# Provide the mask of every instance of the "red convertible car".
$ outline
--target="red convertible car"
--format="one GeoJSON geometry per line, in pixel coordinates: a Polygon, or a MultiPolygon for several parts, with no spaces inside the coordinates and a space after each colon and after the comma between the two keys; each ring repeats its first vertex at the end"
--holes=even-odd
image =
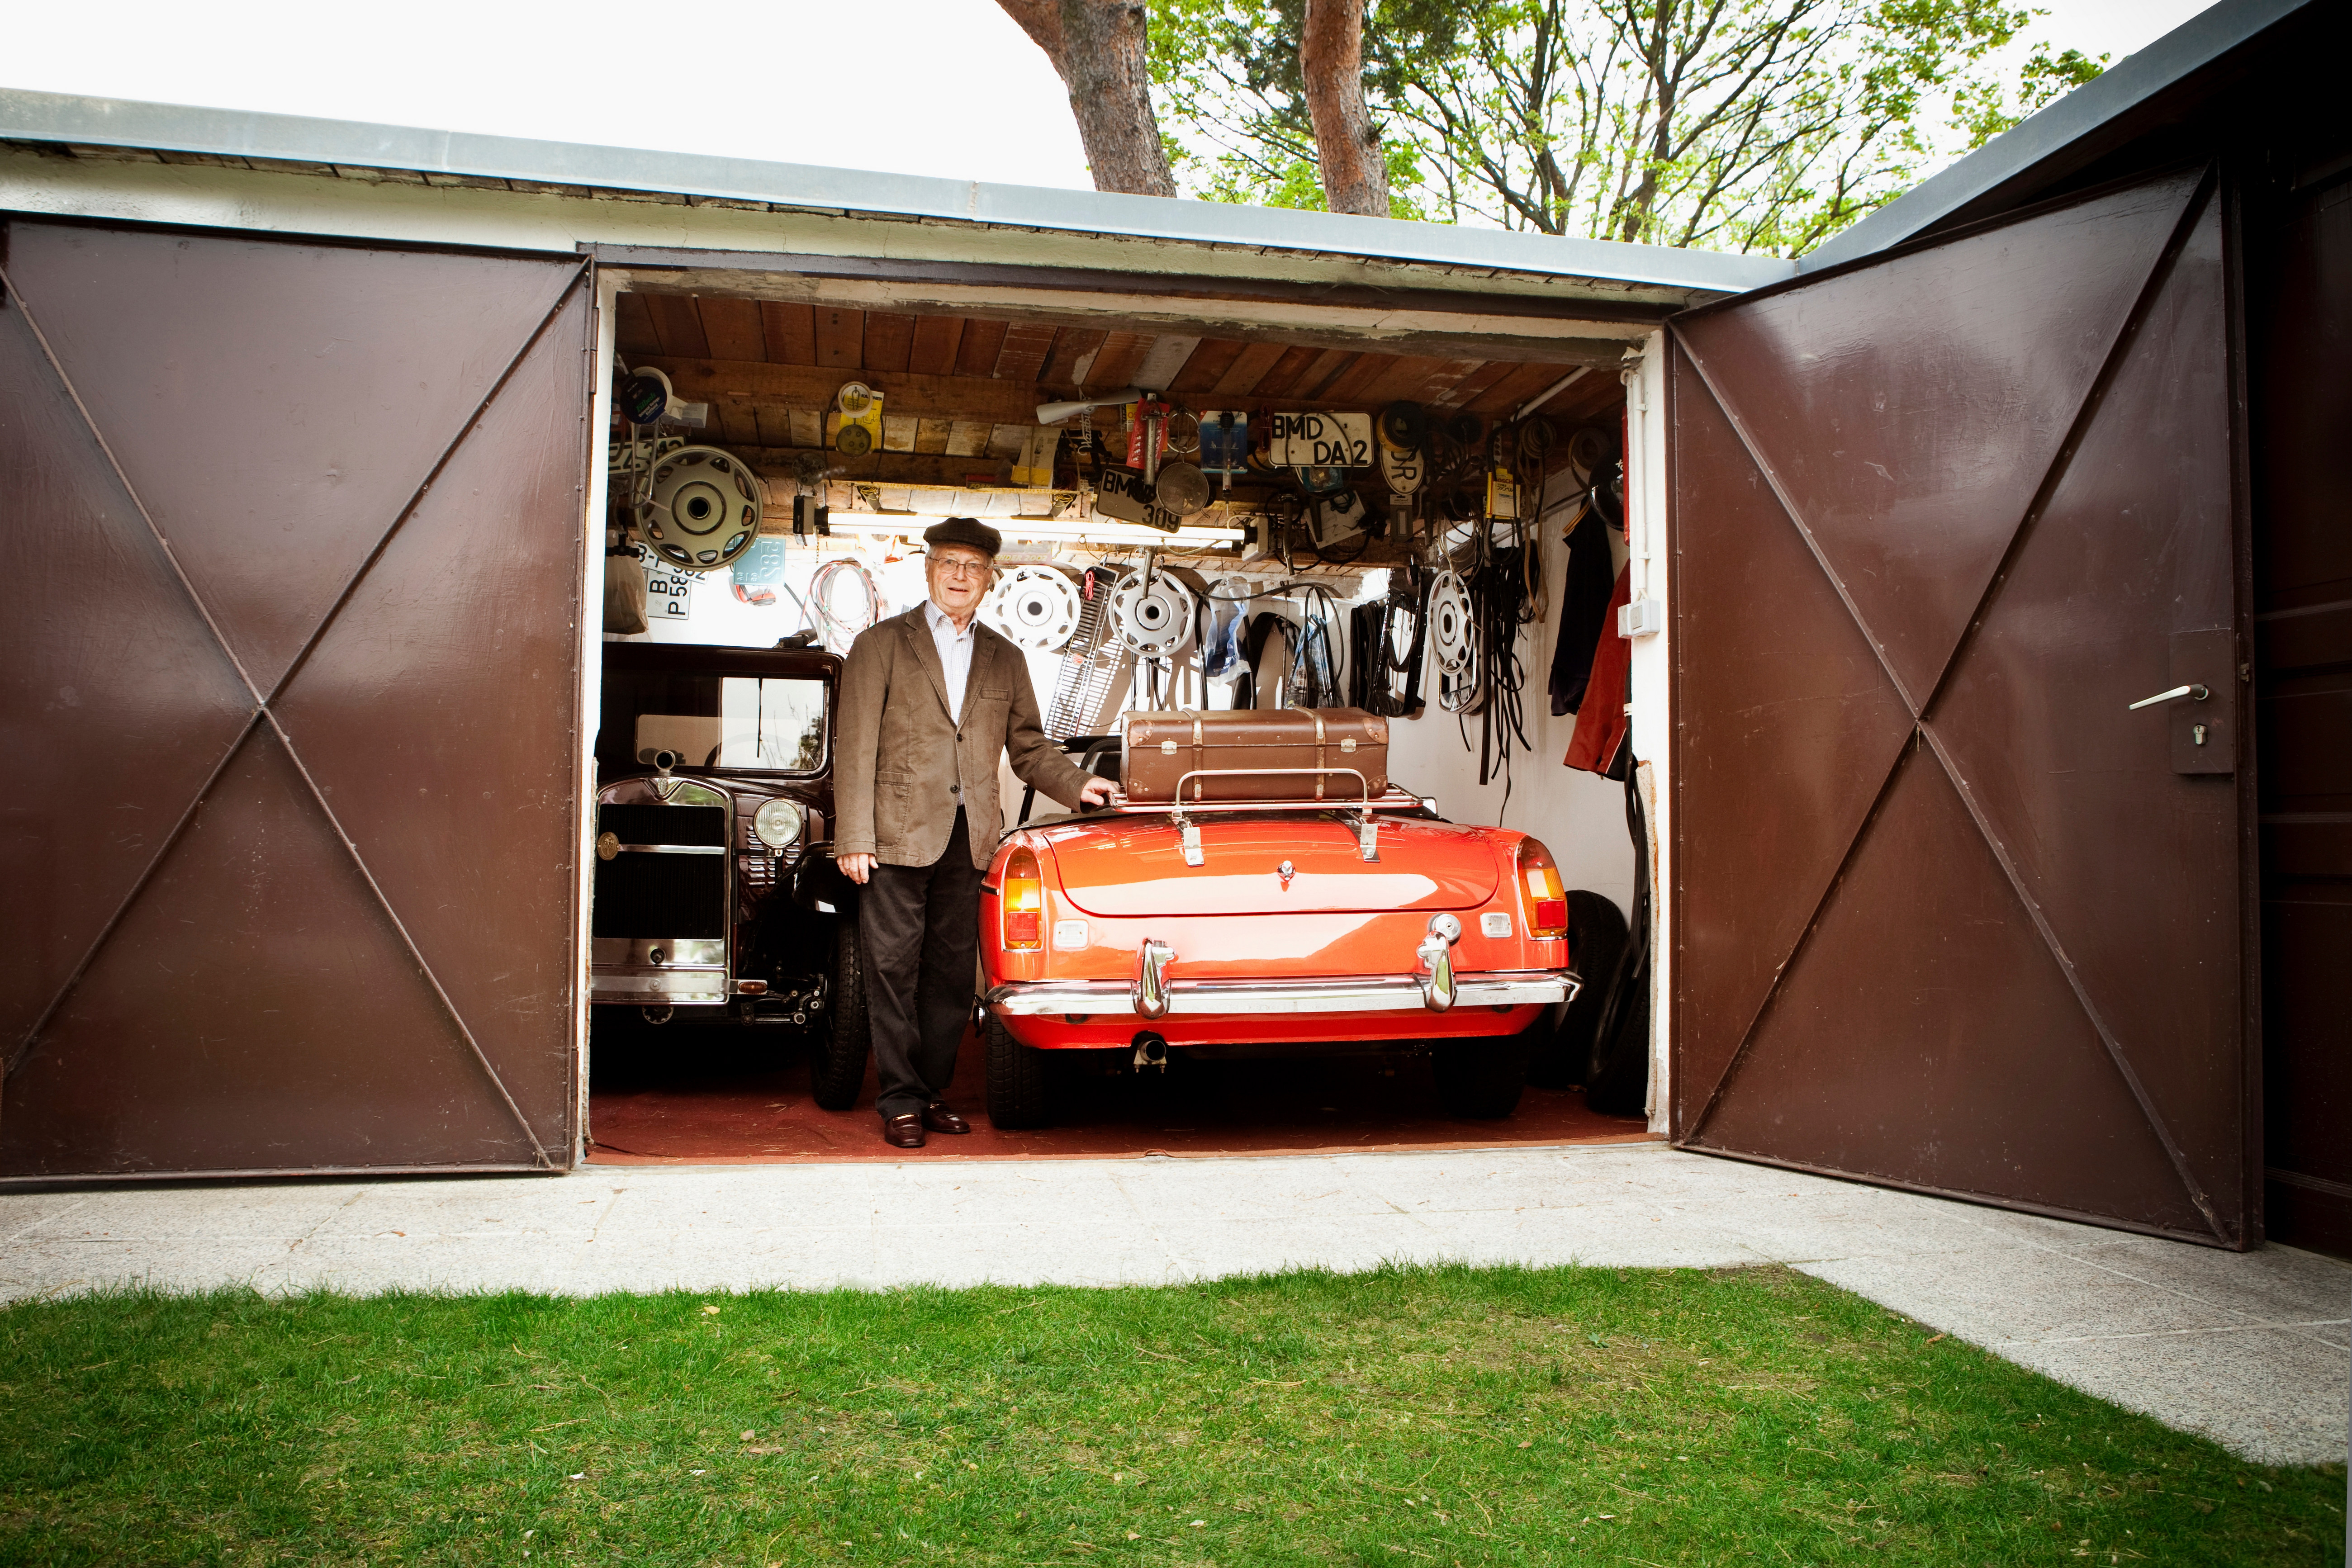
{"type": "MultiPolygon", "coordinates": [[[[1566,894],[1543,844],[1520,831],[1447,823],[1431,802],[1392,787],[1364,757],[1335,758],[1346,765],[1264,766],[1262,746],[1192,752],[1181,778],[1139,789],[1137,733],[1150,721],[1179,715],[1132,715],[1120,773],[1126,786],[1109,809],[1042,820],[1013,830],[999,847],[983,886],[982,918],[989,1116],[1001,1127],[1036,1126],[1050,1117],[1046,1057],[1058,1052],[1129,1052],[1137,1068],[1164,1063],[1171,1051],[1205,1057],[1429,1050],[1444,1109],[1463,1117],[1506,1117],[1517,1104],[1538,1023],[1580,988],[1568,950],[1566,894]]],[[[1314,715],[1316,737],[1369,715],[1335,709],[1314,715]]]]}

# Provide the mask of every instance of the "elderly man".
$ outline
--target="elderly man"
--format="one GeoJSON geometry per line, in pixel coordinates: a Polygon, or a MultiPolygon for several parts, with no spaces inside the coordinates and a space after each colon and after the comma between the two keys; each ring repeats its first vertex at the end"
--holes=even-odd
{"type": "Polygon", "coordinates": [[[835,780],[837,864],[863,889],[858,912],[884,1140],[898,1148],[922,1147],[928,1131],[961,1134],[971,1128],[944,1100],[974,994],[980,884],[1001,829],[998,761],[1008,753],[1016,776],[1064,804],[1108,802],[1112,786],[1074,766],[1044,732],[1023,652],[974,618],[992,584],[1000,535],[972,518],[950,518],[927,531],[929,601],[866,630],[851,647],[843,680],[835,780]]]}

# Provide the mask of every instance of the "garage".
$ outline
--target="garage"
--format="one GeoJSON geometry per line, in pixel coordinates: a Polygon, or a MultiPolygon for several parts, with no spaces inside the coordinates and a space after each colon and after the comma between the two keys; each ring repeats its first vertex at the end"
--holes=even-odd
{"type": "MultiPolygon", "coordinates": [[[[1423,559],[1368,473],[1268,523],[1273,491],[1198,461],[1220,412],[1376,416],[1401,404],[1553,433],[1511,476],[1545,616],[1515,621],[1520,722],[1502,757],[1507,692],[1397,723],[1395,771],[1456,819],[1522,829],[1651,932],[1648,1127],[1683,1145],[2244,1247],[2264,1235],[2265,1199],[2319,1236],[2351,1189],[2299,1114],[2328,1100],[2341,1059],[2264,1021],[2330,1016],[2314,963],[2338,906],[2332,752],[2299,742],[2258,773],[2258,738],[2325,733],[2340,709],[2326,544],[2283,579],[2262,531],[2311,460],[2246,412],[2250,374],[2283,409],[2300,388],[2279,310],[2327,321],[2328,161],[2281,193],[2242,174],[2252,124],[2302,148],[2308,132],[2231,108],[2251,49],[2289,50],[2280,30],[2215,38],[2077,94],[2066,136],[1967,161],[1806,264],[1347,219],[671,159],[10,95],[5,527],[35,578],[10,628],[15,753],[35,759],[12,816],[8,1049],[0,1160],[8,1179],[572,1167],[602,1138],[587,1002],[596,775],[615,384],[659,370],[691,440],[731,454],[761,481],[764,562],[646,595],[686,608],[630,638],[762,647],[890,601],[916,518],[990,514],[1037,569],[1111,589],[1138,574],[1267,606],[1272,635],[1384,601],[1423,559]],[[1627,784],[1561,768],[1573,729],[1546,700],[1587,430],[1622,448],[1627,784]],[[1216,499],[1170,550],[1055,500],[1157,400],[1216,499]],[[1040,406],[1154,392],[1048,422],[1040,406]],[[866,450],[846,452],[838,426],[874,412],[866,450]]],[[[1233,685],[1141,655],[1143,706],[1231,705],[1233,685]]],[[[1070,659],[1034,652],[1041,700],[1070,659]]],[[[1249,667],[1253,697],[1295,660],[1249,667]]],[[[1465,531],[1492,544],[1492,496],[1465,531]]]]}
{"type": "MultiPolygon", "coordinates": [[[[162,826],[127,837],[89,823],[75,909],[28,910],[47,967],[24,977],[5,1121],[19,1175],[297,1169],[559,1168],[594,1151],[594,1064],[575,968],[590,936],[594,751],[604,681],[604,530],[627,443],[609,440],[614,384],[639,371],[667,375],[681,417],[646,430],[735,453],[761,482],[769,572],[655,573],[648,641],[768,646],[806,628],[838,647],[883,605],[906,605],[911,519],[971,512],[1004,526],[1024,565],[1109,590],[1139,571],[1149,529],[1071,512],[1081,441],[1093,459],[1120,433],[1118,392],[1151,381],[1173,415],[1435,410],[1465,453],[1523,410],[1542,445],[1506,454],[1528,514],[1462,557],[1550,531],[1547,548],[1491,575],[1522,596],[1493,705],[1432,693],[1399,728],[1398,773],[1456,819],[1518,826],[1559,846],[1565,879],[1625,908],[1633,889],[1622,784],[1560,769],[1575,721],[1551,715],[1545,689],[1567,512],[1623,437],[1623,360],[1667,311],[1738,286],[1754,264],[1700,258],[1724,277],[1563,279],[1551,271],[1326,258],[1322,269],[1380,282],[1306,279],[1234,265],[1231,243],[1163,242],[1197,273],[628,244],[642,202],[612,202],[611,240],[572,240],[570,257],[20,217],[9,230],[20,359],[55,430],[80,420],[79,445],[40,457],[114,531],[69,579],[134,626],[89,709],[171,708],[182,772],[141,774],[111,726],[80,752],[59,799],[131,789],[120,809],[162,826]],[[163,342],[170,362],[226,388],[220,426],[170,416],[133,431],[163,342]],[[299,583],[253,551],[254,497],[278,485],[324,503],[304,519],[299,583]],[[279,446],[298,473],[336,447],[321,476],[261,475],[244,453],[259,407],[307,433],[279,446]],[[879,405],[869,451],[852,457],[821,422],[855,384],[879,405]],[[223,975],[216,1002],[129,983],[115,966],[223,975]],[[140,598],[108,582],[110,558],[147,561],[140,598]],[[1037,413],[1055,400],[1099,404],[1055,431],[1037,413]],[[325,340],[365,374],[298,351],[325,340]],[[322,980],[312,947],[344,965],[322,980]]],[[[1268,524],[1265,500],[1301,488],[1241,468],[1163,558],[1158,592],[1257,606],[1251,671],[1282,701],[1289,637],[1312,633],[1322,702],[1344,702],[1353,610],[1400,579],[1399,650],[1410,649],[1432,527],[1488,532],[1348,493],[1268,524]]],[[[1117,658],[1090,671],[1082,724],[1098,727],[1128,705],[1232,706],[1234,683],[1204,681],[1198,658],[1117,658]]],[[[1642,1120],[1599,1122],[1561,1087],[1527,1138],[1640,1135],[1642,1120]]],[[[1363,1139],[1379,1129],[1310,1080],[1290,1097],[1363,1139]]],[[[1293,1118],[1271,1116],[1246,1134],[1256,1146],[1301,1141],[1293,1118]]],[[[1054,694],[1068,658],[1037,650],[1034,685],[1054,694]]],[[[1367,1090],[1411,1100],[1410,1082],[1374,1066],[1367,1090]]],[[[729,1096],[730,1115],[782,1099],[761,1083],[729,1096]]],[[[1455,482],[1483,519],[1496,472],[1455,482]]],[[[425,182],[365,192],[441,205],[425,182]]],[[[845,220],[803,217],[803,233],[840,242],[845,220]]],[[[741,225],[740,206],[709,205],[715,230],[741,225]]]]}
{"type": "MultiPolygon", "coordinates": [[[[979,516],[1007,542],[986,623],[1024,646],[1049,735],[1115,752],[1122,712],[1261,707],[1365,708],[1388,716],[1392,772],[1465,820],[1543,825],[1576,860],[1570,881],[1630,892],[1631,849],[1606,787],[1581,799],[1554,781],[1567,740],[1543,737],[1544,679],[1566,528],[1622,437],[1621,346],[1586,337],[1537,339],[1544,317],[1478,340],[1435,317],[1417,353],[1391,352],[1326,322],[1286,323],[1264,301],[1215,304],[1108,292],[1106,278],[1007,270],[899,278],[800,258],[789,270],[632,268],[614,307],[616,357],[709,425],[703,436],[755,468],[776,514],[761,550],[773,568],[657,572],[643,634],[606,633],[614,642],[764,647],[784,635],[842,653],[863,627],[922,599],[921,531],[950,515],[979,516]],[[1104,483],[1153,467],[1136,457],[1149,422],[1168,444],[1157,491],[1194,486],[1175,531],[1105,510],[1104,483]],[[1269,422],[1312,417],[1355,429],[1353,486],[1317,494],[1269,422]],[[1423,647],[1470,637],[1435,595],[1509,626],[1504,660],[1423,647]],[[1501,517],[1481,548],[1471,537],[1496,471],[1529,498],[1525,521],[1501,517]],[[1433,446],[1447,454],[1434,474],[1388,483],[1374,454],[1420,460],[1433,446]],[[1410,443],[1374,447],[1374,423],[1403,421],[1410,443]],[[1471,569],[1450,584],[1431,582],[1440,554],[1471,569]],[[1367,638],[1391,642],[1383,668],[1368,675],[1367,638]],[[1575,819],[1599,801],[1598,832],[1575,819]]],[[[1429,1112],[1426,1051],[1378,1059],[1208,1061],[1181,1047],[1163,1066],[1098,1053],[1055,1062],[1060,1113],[1014,1140],[997,1116],[958,1152],[1188,1148],[1323,1146],[1337,1127],[1370,1142],[1640,1136],[1642,1124],[1588,1118],[1556,1070],[1511,1119],[1485,1128],[1429,1112]]],[[[793,1063],[774,1067],[804,1018],[822,1035],[821,986],[804,957],[763,982],[799,1001],[738,1000],[734,1011],[777,1026],[688,1049],[690,1007],[650,1033],[623,1005],[593,1010],[591,1147],[601,1156],[864,1153],[870,1138],[810,1102],[793,1063]]],[[[610,739],[629,720],[615,703],[607,652],[606,773],[633,760],[610,739]]],[[[1005,773],[1007,817],[1052,812],[1005,773]]],[[[961,1056],[969,1104],[982,1099],[977,1039],[961,1056]]],[[[813,928],[771,944],[803,956],[832,940],[813,928]]],[[[605,248],[604,264],[667,260],[605,248]]]]}

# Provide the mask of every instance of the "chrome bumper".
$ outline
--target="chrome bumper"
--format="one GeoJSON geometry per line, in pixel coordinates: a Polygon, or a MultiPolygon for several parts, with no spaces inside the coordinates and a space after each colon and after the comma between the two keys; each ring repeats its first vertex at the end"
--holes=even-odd
{"type": "MultiPolygon", "coordinates": [[[[1424,998],[1424,977],[1406,976],[1288,981],[1169,980],[1164,984],[1165,1013],[1182,1015],[1283,1015],[1431,1011],[1424,998]]],[[[1008,983],[989,989],[983,1000],[990,1008],[1011,1016],[1134,1014],[1141,1017],[1130,984],[1115,981],[1050,981],[1008,983]]],[[[1582,983],[1572,971],[1463,974],[1456,981],[1454,1005],[1465,1007],[1545,1005],[1572,999],[1582,983]]]]}
{"type": "Polygon", "coordinates": [[[718,1004],[726,1001],[731,989],[726,970],[672,967],[658,969],[610,969],[597,966],[591,972],[590,996],[591,1003],[671,1004],[718,1004]]]}

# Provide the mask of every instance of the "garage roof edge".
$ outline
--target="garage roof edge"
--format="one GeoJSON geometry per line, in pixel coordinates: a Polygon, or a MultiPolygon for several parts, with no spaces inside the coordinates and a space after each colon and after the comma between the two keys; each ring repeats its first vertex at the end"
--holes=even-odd
{"type": "Polygon", "coordinates": [[[2010,183],[2030,175],[2040,166],[2088,161],[2079,154],[2101,132],[2318,0],[2222,0],[2101,74],[1817,247],[1797,264],[1804,273],[1864,258],[1917,237],[2010,183]]]}
{"type": "Polygon", "coordinates": [[[1781,280],[1796,270],[1787,259],[1304,211],[856,171],[712,155],[620,148],[0,88],[0,139],[523,181],[538,184],[667,193],[813,209],[1202,244],[1333,254],[1379,261],[1472,268],[1730,294],[1781,280]]]}

